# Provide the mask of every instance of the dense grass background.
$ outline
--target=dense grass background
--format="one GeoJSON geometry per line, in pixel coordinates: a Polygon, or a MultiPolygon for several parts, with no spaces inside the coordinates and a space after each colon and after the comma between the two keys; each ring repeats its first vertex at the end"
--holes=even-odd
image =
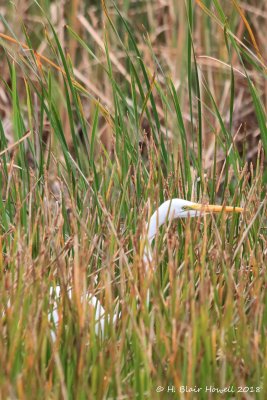
{"type": "Polygon", "coordinates": [[[129,0],[113,1],[23,1],[0,4],[0,186],[0,399],[95,399],[208,398],[267,399],[266,287],[267,243],[266,194],[267,173],[266,80],[266,2],[205,0],[191,1],[129,0]],[[145,222],[161,202],[174,196],[194,201],[244,206],[245,214],[229,216],[222,215],[175,222],[162,228],[154,247],[155,270],[146,274],[142,260],[144,244],[145,222]],[[95,293],[111,317],[119,310],[122,316],[114,326],[106,317],[104,335],[96,335],[94,312],[82,298],[84,292],[95,293]],[[50,289],[60,284],[62,295],[58,303],[60,319],[57,327],[47,318],[53,307],[50,289]],[[206,386],[221,389],[231,387],[234,393],[220,394],[205,392],[206,386]],[[186,385],[190,388],[203,388],[198,394],[183,393],[179,388],[186,385]],[[71,300],[66,292],[69,286],[74,287],[75,294],[71,300]],[[150,291],[150,305],[146,303],[148,287],[150,291]],[[247,393],[238,393],[239,386],[247,393]]]}

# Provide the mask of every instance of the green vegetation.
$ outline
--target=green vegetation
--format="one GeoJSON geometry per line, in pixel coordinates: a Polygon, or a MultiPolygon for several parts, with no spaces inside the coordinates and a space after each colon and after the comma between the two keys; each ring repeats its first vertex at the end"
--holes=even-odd
{"type": "Polygon", "coordinates": [[[25,0],[0,6],[0,188],[0,398],[7,399],[225,399],[267,399],[267,278],[266,157],[267,151],[266,98],[266,39],[261,27],[266,21],[266,6],[263,0],[255,7],[248,2],[209,0],[165,2],[155,0],[87,1],[25,0]],[[246,207],[242,215],[219,215],[173,222],[161,229],[154,246],[155,271],[146,272],[142,261],[146,223],[151,213],[165,200],[177,197],[198,202],[225,204],[246,207]],[[97,296],[107,312],[104,335],[96,335],[94,313],[81,295],[86,291],[97,296]],[[48,317],[53,309],[50,290],[60,284],[62,294],[58,304],[60,319],[56,328],[48,317]],[[235,393],[217,394],[205,390],[206,386],[221,389],[230,387],[235,393]],[[181,386],[203,389],[198,393],[182,393],[181,386]],[[119,309],[121,315],[114,326],[110,319],[119,309]],[[75,295],[70,300],[66,289],[75,287],[75,295]],[[250,392],[239,394],[238,387],[250,392]],[[145,300],[150,289],[150,304],[145,300]],[[54,329],[57,340],[51,338],[54,329]]]}

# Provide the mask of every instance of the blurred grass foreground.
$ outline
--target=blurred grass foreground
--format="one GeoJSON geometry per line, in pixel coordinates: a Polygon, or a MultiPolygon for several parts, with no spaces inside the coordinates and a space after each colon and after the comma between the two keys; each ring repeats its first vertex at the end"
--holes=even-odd
{"type": "Polygon", "coordinates": [[[0,375],[0,399],[267,399],[267,158],[267,133],[266,116],[267,94],[267,4],[265,0],[122,0],[118,1],[44,0],[21,0],[0,2],[0,375]],[[243,214],[224,214],[175,221],[162,227],[153,247],[154,270],[145,268],[143,261],[146,221],[162,202],[173,197],[205,203],[245,207],[243,214]],[[86,300],[86,292],[94,296],[105,309],[104,330],[96,333],[97,322],[93,307],[86,300]],[[56,307],[58,320],[52,316],[56,307]]]}

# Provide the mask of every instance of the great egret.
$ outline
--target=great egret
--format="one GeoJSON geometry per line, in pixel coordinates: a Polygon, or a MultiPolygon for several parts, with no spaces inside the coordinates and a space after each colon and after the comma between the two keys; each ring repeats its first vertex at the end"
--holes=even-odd
{"type": "MultiPolygon", "coordinates": [[[[151,244],[157,233],[160,226],[167,222],[178,218],[197,217],[205,214],[226,212],[227,213],[235,213],[233,212],[242,213],[244,208],[239,207],[199,204],[179,198],[168,200],[161,204],[159,208],[154,212],[146,226],[146,244],[144,250],[143,259],[146,269],[148,265],[152,260],[151,244]]],[[[101,305],[97,297],[89,294],[86,296],[86,300],[90,306],[94,309],[96,325],[95,326],[95,330],[96,334],[102,333],[103,335],[105,324],[105,310],[101,305]]],[[[54,303],[55,307],[53,311],[52,316],[50,315],[49,319],[53,318],[55,324],[57,324],[59,319],[57,301],[61,296],[60,286],[56,286],[55,291],[55,298],[54,303]]],[[[115,313],[113,320],[113,323],[115,323],[119,315],[115,313]]],[[[67,291],[69,296],[71,299],[72,293],[71,288],[67,291]]],[[[55,338],[54,332],[51,337],[55,338]]],[[[107,318],[109,321],[109,314],[107,318]]],[[[49,293],[52,294],[53,290],[49,293]]]]}

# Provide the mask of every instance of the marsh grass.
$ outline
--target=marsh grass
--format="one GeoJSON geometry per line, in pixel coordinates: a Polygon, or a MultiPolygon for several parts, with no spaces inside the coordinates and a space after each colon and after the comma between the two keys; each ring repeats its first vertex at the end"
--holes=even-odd
{"type": "Polygon", "coordinates": [[[3,102],[0,124],[0,248],[0,392],[2,398],[40,399],[67,398],[83,399],[228,398],[232,396],[205,393],[206,385],[217,388],[234,387],[232,398],[265,399],[267,393],[266,344],[266,273],[267,257],[266,234],[266,163],[267,139],[264,101],[266,70],[261,48],[249,27],[257,23],[253,16],[249,22],[233,0],[231,11],[225,9],[222,1],[176,4],[173,20],[159,2],[140,2],[139,12],[133,2],[107,3],[89,8],[90,13],[82,15],[82,5],[73,0],[63,32],[61,19],[51,21],[53,2],[34,2],[23,17],[20,31],[13,20],[14,8],[6,6],[0,20],[6,35],[1,38],[1,91],[3,102]],[[244,206],[243,215],[220,215],[175,222],[161,229],[154,246],[154,261],[157,268],[146,273],[142,260],[144,245],[145,222],[160,203],[174,196],[196,201],[244,206]],[[81,295],[88,291],[98,297],[107,311],[105,333],[96,336],[94,314],[81,295]],[[179,30],[178,38],[164,30],[158,35],[154,17],[161,11],[179,30]],[[59,324],[55,327],[48,317],[54,307],[49,290],[59,284],[62,294],[58,302],[59,324]],[[179,386],[204,388],[198,395],[179,392],[179,386]],[[250,44],[243,42],[236,32],[241,21],[250,44]],[[207,58],[200,58],[199,41],[203,34],[207,58]],[[214,67],[211,57],[224,60],[228,67],[214,67]],[[110,321],[118,309],[122,317],[113,325],[110,321]],[[251,393],[237,393],[238,386],[251,388],[251,393]],[[72,300],[67,295],[68,286],[75,288],[72,300]],[[80,9],[75,22],[72,14],[76,6],[80,9]],[[176,387],[176,393],[167,393],[167,387],[176,387]],[[29,25],[42,20],[36,23],[35,35],[29,25]],[[160,393],[155,392],[159,385],[166,389],[160,393]],[[178,49],[173,57],[169,48],[178,49]],[[150,304],[145,300],[150,289],[150,304]]]}

